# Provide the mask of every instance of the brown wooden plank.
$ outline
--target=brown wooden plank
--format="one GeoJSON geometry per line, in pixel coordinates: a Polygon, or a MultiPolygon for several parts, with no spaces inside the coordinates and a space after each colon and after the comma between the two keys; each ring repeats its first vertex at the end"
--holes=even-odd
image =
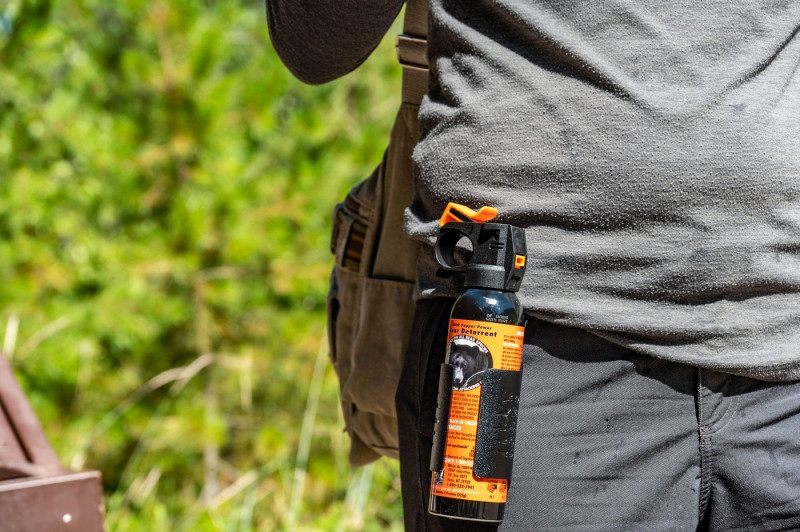
{"type": "Polygon", "coordinates": [[[35,478],[0,482],[0,529],[4,532],[100,532],[104,531],[101,482],[100,473],[96,472],[77,473],[43,478],[35,478]]]}

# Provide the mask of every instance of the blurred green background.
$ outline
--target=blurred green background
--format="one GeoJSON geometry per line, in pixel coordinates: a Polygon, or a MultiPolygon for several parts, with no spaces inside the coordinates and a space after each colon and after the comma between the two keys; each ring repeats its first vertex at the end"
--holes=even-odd
{"type": "Polygon", "coordinates": [[[0,336],[4,349],[63,464],[76,469],[98,469],[103,472],[108,531],[395,530],[402,529],[398,466],[387,459],[359,470],[350,469],[334,374],[328,364],[324,328],[324,304],[331,258],[328,249],[329,217],[334,204],[378,163],[400,98],[392,31],[367,63],[355,73],[321,88],[301,85],[283,68],[270,45],[262,2],[161,0],[0,0],[0,336]]]}

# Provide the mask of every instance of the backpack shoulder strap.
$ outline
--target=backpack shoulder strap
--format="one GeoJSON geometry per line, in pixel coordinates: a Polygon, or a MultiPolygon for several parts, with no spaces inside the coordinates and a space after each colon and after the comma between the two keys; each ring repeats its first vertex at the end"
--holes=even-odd
{"type": "Polygon", "coordinates": [[[428,79],[427,44],[429,5],[429,0],[406,0],[406,9],[404,19],[403,34],[398,36],[396,47],[399,62],[403,68],[402,88],[403,102],[418,106],[427,91],[428,79]]]}
{"type": "Polygon", "coordinates": [[[404,26],[403,30],[405,34],[411,35],[425,39],[427,35],[428,31],[429,0],[406,0],[406,10],[404,18],[404,26]]]}

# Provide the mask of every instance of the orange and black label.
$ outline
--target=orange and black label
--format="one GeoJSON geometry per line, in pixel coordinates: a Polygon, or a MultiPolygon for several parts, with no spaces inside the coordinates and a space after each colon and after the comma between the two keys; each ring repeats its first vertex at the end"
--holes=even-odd
{"type": "Polygon", "coordinates": [[[521,366],[524,332],[524,327],[520,326],[479,321],[452,319],[450,323],[447,350],[447,361],[453,368],[454,374],[451,403],[448,422],[443,471],[433,473],[432,491],[434,495],[474,501],[505,503],[507,496],[507,480],[478,478],[473,473],[473,463],[480,405],[481,385],[484,372],[490,368],[519,371],[521,366]]]}

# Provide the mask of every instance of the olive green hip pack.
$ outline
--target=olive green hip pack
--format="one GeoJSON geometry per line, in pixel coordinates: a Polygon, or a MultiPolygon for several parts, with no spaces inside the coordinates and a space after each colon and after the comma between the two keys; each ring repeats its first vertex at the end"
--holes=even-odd
{"type": "MultiPolygon", "coordinates": [[[[368,179],[356,185],[334,211],[331,245],[335,258],[327,304],[330,356],[339,381],[341,405],[347,432],[351,441],[349,460],[353,466],[365,465],[383,456],[398,458],[397,419],[394,398],[408,343],[414,312],[413,294],[419,245],[403,233],[404,210],[412,201],[414,191],[412,153],[418,139],[418,107],[427,86],[424,32],[427,28],[427,6],[423,1],[424,12],[413,19],[425,24],[413,37],[407,33],[398,37],[398,54],[403,65],[403,100],[392,129],[389,143],[381,162],[368,179]]],[[[409,12],[413,6],[406,7],[405,32],[409,32],[409,12]]]]}

